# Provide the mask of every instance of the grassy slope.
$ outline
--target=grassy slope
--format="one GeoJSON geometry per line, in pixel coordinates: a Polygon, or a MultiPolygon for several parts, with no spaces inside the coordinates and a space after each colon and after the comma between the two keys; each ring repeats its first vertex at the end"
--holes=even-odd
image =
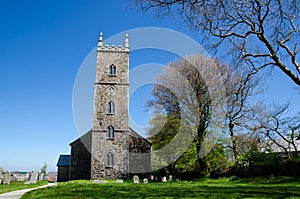
{"type": "Polygon", "coordinates": [[[23,180],[18,182],[11,182],[11,184],[10,185],[6,185],[0,184],[0,194],[2,193],[9,192],[11,191],[24,189],[37,187],[43,185],[47,184],[49,182],[45,181],[40,181],[35,184],[24,184],[23,180]]]}
{"type": "Polygon", "coordinates": [[[300,179],[282,178],[273,178],[265,179],[259,178],[251,179],[239,179],[233,180],[229,179],[209,180],[186,182],[173,182],[163,183],[161,182],[145,184],[135,184],[131,183],[117,184],[113,183],[103,184],[92,184],[91,181],[73,181],[66,183],[61,183],[56,187],[50,187],[43,189],[39,189],[25,194],[21,199],[48,198],[58,198],[62,199],[69,198],[118,198],[131,197],[150,198],[154,197],[165,198],[194,198],[198,197],[203,198],[270,198],[277,198],[300,197],[300,179]]]}

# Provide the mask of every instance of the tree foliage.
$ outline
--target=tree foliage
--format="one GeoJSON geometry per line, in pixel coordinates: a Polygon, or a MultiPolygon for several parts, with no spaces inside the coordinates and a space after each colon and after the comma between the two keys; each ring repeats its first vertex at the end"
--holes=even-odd
{"type": "MultiPolygon", "coordinates": [[[[204,173],[208,172],[209,167],[206,157],[200,157],[199,153],[203,144],[205,137],[208,133],[207,128],[210,122],[211,110],[211,100],[206,83],[203,79],[200,73],[193,64],[201,65],[218,64],[215,60],[200,55],[198,56],[192,56],[169,63],[161,75],[156,78],[157,83],[152,92],[154,99],[148,102],[148,107],[158,105],[164,108],[166,116],[158,115],[150,121],[152,125],[149,131],[149,135],[155,150],[163,147],[169,143],[179,131],[179,125],[181,128],[185,126],[196,132],[193,138],[193,145],[177,160],[180,162],[190,162],[185,166],[193,168],[196,167],[204,173]],[[192,156],[197,159],[194,161],[185,158],[192,156]],[[188,86],[184,86],[185,82],[188,86]]],[[[171,167],[175,168],[176,161],[171,167]]]]}

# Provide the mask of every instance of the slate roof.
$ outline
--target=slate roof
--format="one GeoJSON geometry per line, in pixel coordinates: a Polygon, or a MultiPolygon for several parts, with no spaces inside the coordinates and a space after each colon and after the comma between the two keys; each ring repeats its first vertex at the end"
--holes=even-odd
{"type": "Polygon", "coordinates": [[[148,145],[149,143],[152,147],[152,144],[150,140],[141,136],[141,135],[131,128],[129,126],[129,130],[136,135],[142,139],[144,139],[147,143],[148,141],[148,145]]]}
{"type": "Polygon", "coordinates": [[[70,157],[72,156],[68,155],[60,155],[57,165],[58,166],[70,166],[70,157]]]}

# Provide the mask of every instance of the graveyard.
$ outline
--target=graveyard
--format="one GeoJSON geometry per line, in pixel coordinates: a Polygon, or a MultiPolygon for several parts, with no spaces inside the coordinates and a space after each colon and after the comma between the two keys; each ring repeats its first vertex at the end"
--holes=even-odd
{"type": "MultiPolygon", "coordinates": [[[[24,199],[51,198],[57,198],[61,199],[68,198],[122,198],[126,197],[155,198],[231,198],[289,198],[295,198],[300,197],[300,177],[277,176],[251,177],[246,178],[234,177],[225,177],[216,179],[208,178],[200,178],[187,181],[179,179],[171,175],[164,176],[150,175],[148,178],[135,175],[131,178],[125,179],[108,179],[86,180],[76,180],[65,182],[58,182],[55,186],[38,189],[26,193],[20,198],[24,199]]],[[[0,185],[0,194],[16,190],[38,187],[47,184],[48,182],[40,172],[31,172],[27,181],[10,181],[7,175],[10,172],[3,172],[2,181],[0,185]]]]}
{"type": "MultiPolygon", "coordinates": [[[[46,177],[44,173],[35,171],[29,172],[12,172],[8,171],[2,172],[2,170],[0,167],[0,194],[12,191],[30,188],[33,188],[48,184],[49,180],[49,175],[47,176],[46,177]]],[[[51,176],[50,179],[51,181],[51,176]]]]}
{"type": "Polygon", "coordinates": [[[121,198],[129,197],[150,198],[235,198],[279,198],[300,197],[299,185],[300,179],[289,177],[276,177],[272,176],[271,177],[239,178],[202,179],[192,181],[168,180],[165,182],[161,181],[151,181],[151,179],[137,179],[137,176],[133,179],[122,181],[124,180],[80,180],[58,183],[57,186],[40,189],[25,193],[22,199],[53,198],[121,198]]]}
{"type": "MultiPolygon", "coordinates": [[[[274,176],[254,177],[243,178],[235,177],[214,179],[208,178],[203,178],[187,181],[178,179],[174,176],[154,176],[152,175],[148,178],[143,178],[136,175],[129,179],[122,179],[76,180],[65,182],[59,182],[56,186],[33,190],[24,194],[21,199],[50,198],[57,198],[61,199],[68,198],[122,198],[126,197],[155,198],[228,198],[285,198],[295,198],[300,197],[300,177],[278,177],[274,176]]],[[[40,175],[34,172],[25,184],[24,181],[12,181],[8,184],[0,184],[0,193],[29,188],[39,187],[48,183],[46,180],[38,180],[40,175]]]]}

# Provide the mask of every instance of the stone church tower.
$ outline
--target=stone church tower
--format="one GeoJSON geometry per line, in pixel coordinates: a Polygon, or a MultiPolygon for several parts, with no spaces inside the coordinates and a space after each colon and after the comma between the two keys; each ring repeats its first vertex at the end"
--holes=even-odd
{"type": "Polygon", "coordinates": [[[129,48],[128,35],[126,34],[124,47],[120,46],[113,46],[103,45],[102,32],[98,41],[97,52],[97,57],[96,76],[94,96],[94,114],[92,143],[91,154],[92,152],[91,166],[92,164],[91,173],[92,178],[115,178],[127,175],[129,160],[128,148],[129,122],[128,118],[129,96],[129,48]]]}
{"type": "Polygon", "coordinates": [[[96,74],[94,89],[94,107],[93,124],[92,129],[70,144],[71,148],[71,155],[61,155],[58,162],[58,179],[66,180],[89,179],[108,179],[127,178],[136,174],[145,176],[150,174],[151,166],[151,144],[147,139],[143,138],[137,133],[129,127],[129,115],[128,111],[129,105],[129,45],[128,36],[126,33],[124,47],[120,45],[116,46],[103,45],[102,32],[99,38],[97,47],[96,74]]]}

